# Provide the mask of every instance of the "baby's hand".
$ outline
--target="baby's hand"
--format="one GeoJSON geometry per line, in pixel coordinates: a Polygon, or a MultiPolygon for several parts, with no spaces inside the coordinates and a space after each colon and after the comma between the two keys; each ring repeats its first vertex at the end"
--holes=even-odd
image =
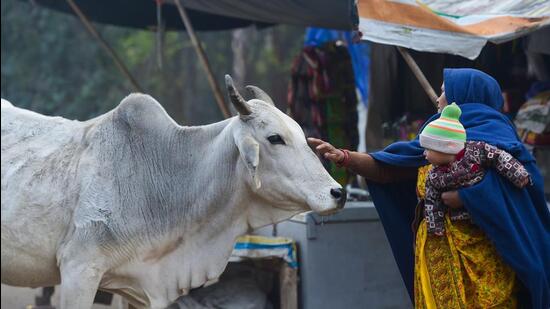
{"type": "Polygon", "coordinates": [[[441,198],[444,204],[451,208],[460,208],[464,206],[457,191],[446,191],[448,192],[444,192],[441,194],[441,198]]]}
{"type": "Polygon", "coordinates": [[[308,138],[307,140],[310,145],[315,148],[319,155],[335,163],[341,162],[344,158],[344,153],[330,144],[322,140],[314,138],[308,138]]]}
{"type": "Polygon", "coordinates": [[[532,180],[530,176],[528,176],[521,179],[518,184],[519,188],[523,188],[527,186],[528,185],[532,185],[532,180]]]}

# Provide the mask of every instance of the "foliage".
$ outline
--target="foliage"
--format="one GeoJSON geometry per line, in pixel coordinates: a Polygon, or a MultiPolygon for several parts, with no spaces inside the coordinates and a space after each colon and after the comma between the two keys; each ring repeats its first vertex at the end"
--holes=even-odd
{"type": "MultiPolygon", "coordinates": [[[[2,0],[1,32],[1,96],[16,105],[49,115],[60,115],[68,118],[85,120],[108,111],[117,105],[120,100],[135,89],[118,70],[111,58],[87,32],[79,20],[74,16],[53,11],[27,1],[2,0]]],[[[204,71],[185,32],[168,32],[164,34],[163,55],[163,69],[158,68],[156,57],[156,33],[144,30],[138,30],[95,24],[98,31],[119,55],[143,89],[157,99],[178,122],[188,124],[202,124],[220,120],[222,116],[218,109],[204,71]]],[[[249,37],[245,45],[246,82],[262,87],[279,103],[286,100],[286,90],[293,58],[301,47],[304,28],[290,26],[277,26],[261,30],[251,29],[247,33],[249,37]]],[[[216,78],[223,91],[223,74],[231,73],[233,60],[231,31],[198,32],[216,78]]]]}

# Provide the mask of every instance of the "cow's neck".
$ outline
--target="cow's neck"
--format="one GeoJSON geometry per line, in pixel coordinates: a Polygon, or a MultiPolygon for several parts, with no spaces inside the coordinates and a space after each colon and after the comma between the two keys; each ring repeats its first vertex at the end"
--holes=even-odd
{"type": "Polygon", "coordinates": [[[182,205],[187,201],[193,201],[186,206],[182,209],[190,215],[185,218],[191,222],[205,218],[214,219],[219,215],[223,216],[228,224],[238,210],[240,203],[247,193],[241,173],[237,171],[237,162],[239,158],[239,153],[234,141],[232,129],[236,119],[230,119],[218,123],[206,126],[184,128],[181,134],[181,143],[177,143],[183,147],[176,152],[188,154],[184,161],[188,168],[179,170],[179,176],[189,187],[188,196],[182,196],[182,205]],[[187,148],[187,144],[193,146],[187,148]]]}
{"type": "Polygon", "coordinates": [[[131,218],[135,224],[124,231],[131,236],[143,238],[145,245],[155,245],[166,238],[173,239],[184,235],[198,233],[202,230],[215,234],[229,226],[239,213],[240,201],[243,197],[244,183],[237,175],[243,173],[237,171],[239,156],[233,137],[232,126],[238,124],[238,119],[234,118],[206,126],[168,128],[160,134],[152,135],[143,134],[134,136],[127,151],[110,151],[122,157],[115,161],[122,163],[113,165],[116,170],[114,182],[120,195],[119,200],[124,202],[124,215],[122,219],[131,218]],[[127,161],[127,156],[132,156],[135,160],[127,161]]]}
{"type": "MultiPolygon", "coordinates": [[[[248,228],[246,199],[248,192],[243,181],[237,178],[237,162],[239,154],[234,142],[231,128],[232,120],[227,120],[210,126],[181,128],[176,132],[166,134],[170,141],[159,143],[155,146],[167,145],[165,149],[156,149],[169,154],[176,154],[185,158],[173,166],[167,167],[160,162],[154,164],[167,170],[162,171],[169,177],[160,177],[164,183],[157,184],[156,188],[166,188],[174,196],[176,192],[182,192],[164,210],[163,221],[167,225],[164,233],[155,238],[156,242],[149,244],[141,259],[123,267],[121,271],[130,273],[134,276],[142,276],[148,284],[142,288],[148,291],[149,295],[166,295],[163,290],[173,287],[165,282],[172,282],[185,291],[203,284],[218,277],[225,267],[234,245],[235,237],[245,233],[248,228]],[[162,275],[162,282],[153,281],[148,269],[165,269],[170,271],[162,275]]],[[[159,196],[169,192],[159,191],[159,196]]]]}
{"type": "MultiPolygon", "coordinates": [[[[140,167],[149,172],[156,174],[145,188],[154,188],[152,192],[140,199],[153,202],[144,206],[148,208],[155,208],[152,212],[161,218],[144,218],[144,224],[156,224],[160,221],[164,226],[151,226],[150,229],[157,231],[157,235],[164,235],[173,240],[183,235],[198,234],[213,237],[230,232],[231,237],[235,237],[251,228],[255,228],[286,219],[298,211],[290,211],[275,208],[252,192],[245,177],[250,177],[242,164],[238,164],[240,157],[233,135],[240,120],[234,118],[206,126],[188,127],[180,127],[165,133],[163,140],[152,140],[145,143],[149,149],[145,159],[149,166],[140,167]]],[[[155,236],[154,243],[158,240],[155,236]]]]}

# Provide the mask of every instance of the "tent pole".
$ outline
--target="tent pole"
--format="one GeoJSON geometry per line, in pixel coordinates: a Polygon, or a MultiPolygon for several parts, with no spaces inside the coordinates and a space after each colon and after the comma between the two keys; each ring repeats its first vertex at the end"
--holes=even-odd
{"type": "Polygon", "coordinates": [[[408,65],[426,93],[432,102],[437,108],[437,101],[438,97],[436,93],[429,83],[425,76],[415,61],[406,49],[400,46],[396,46],[398,50],[408,65]]]}
{"type": "Polygon", "coordinates": [[[163,49],[164,27],[164,23],[162,18],[162,14],[163,0],[156,0],[157,18],[156,41],[156,49],[157,65],[160,70],[162,70],[163,66],[163,49]]]}
{"type": "Polygon", "coordinates": [[[232,116],[224,100],[219,87],[213,75],[210,65],[202,47],[195,34],[195,32],[184,7],[181,4],[181,0],[174,0],[186,29],[189,36],[197,54],[206,72],[209,83],[214,93],[215,98],[224,118],[228,118],[232,116]]]}
{"type": "Polygon", "coordinates": [[[143,92],[142,88],[141,88],[137,82],[115,52],[100,35],[93,26],[88,19],[83,13],[78,6],[73,0],[66,0],[76,14],[80,19],[92,36],[96,38],[99,42],[102,47],[106,50],[113,59],[118,68],[128,79],[135,89],[136,91],[143,92]]]}

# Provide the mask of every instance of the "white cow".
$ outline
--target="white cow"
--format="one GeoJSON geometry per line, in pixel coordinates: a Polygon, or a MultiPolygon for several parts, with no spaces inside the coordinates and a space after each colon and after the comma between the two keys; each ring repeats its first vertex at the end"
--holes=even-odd
{"type": "Polygon", "coordinates": [[[232,103],[240,115],[208,126],[182,127],[173,121],[157,101],[148,95],[132,94],[125,98],[117,108],[99,117],[83,122],[45,116],[15,107],[3,99],[1,110],[1,277],[4,284],[33,287],[61,284],[61,309],[90,308],[97,289],[119,293],[139,307],[163,308],[191,289],[215,282],[225,268],[236,237],[252,229],[286,219],[299,212],[310,209],[325,214],[343,207],[345,196],[342,187],[330,177],[308,145],[299,125],[275,107],[267,95],[254,86],[247,89],[256,97],[246,102],[235,89],[230,77],[226,75],[226,83],[232,103]]]}

